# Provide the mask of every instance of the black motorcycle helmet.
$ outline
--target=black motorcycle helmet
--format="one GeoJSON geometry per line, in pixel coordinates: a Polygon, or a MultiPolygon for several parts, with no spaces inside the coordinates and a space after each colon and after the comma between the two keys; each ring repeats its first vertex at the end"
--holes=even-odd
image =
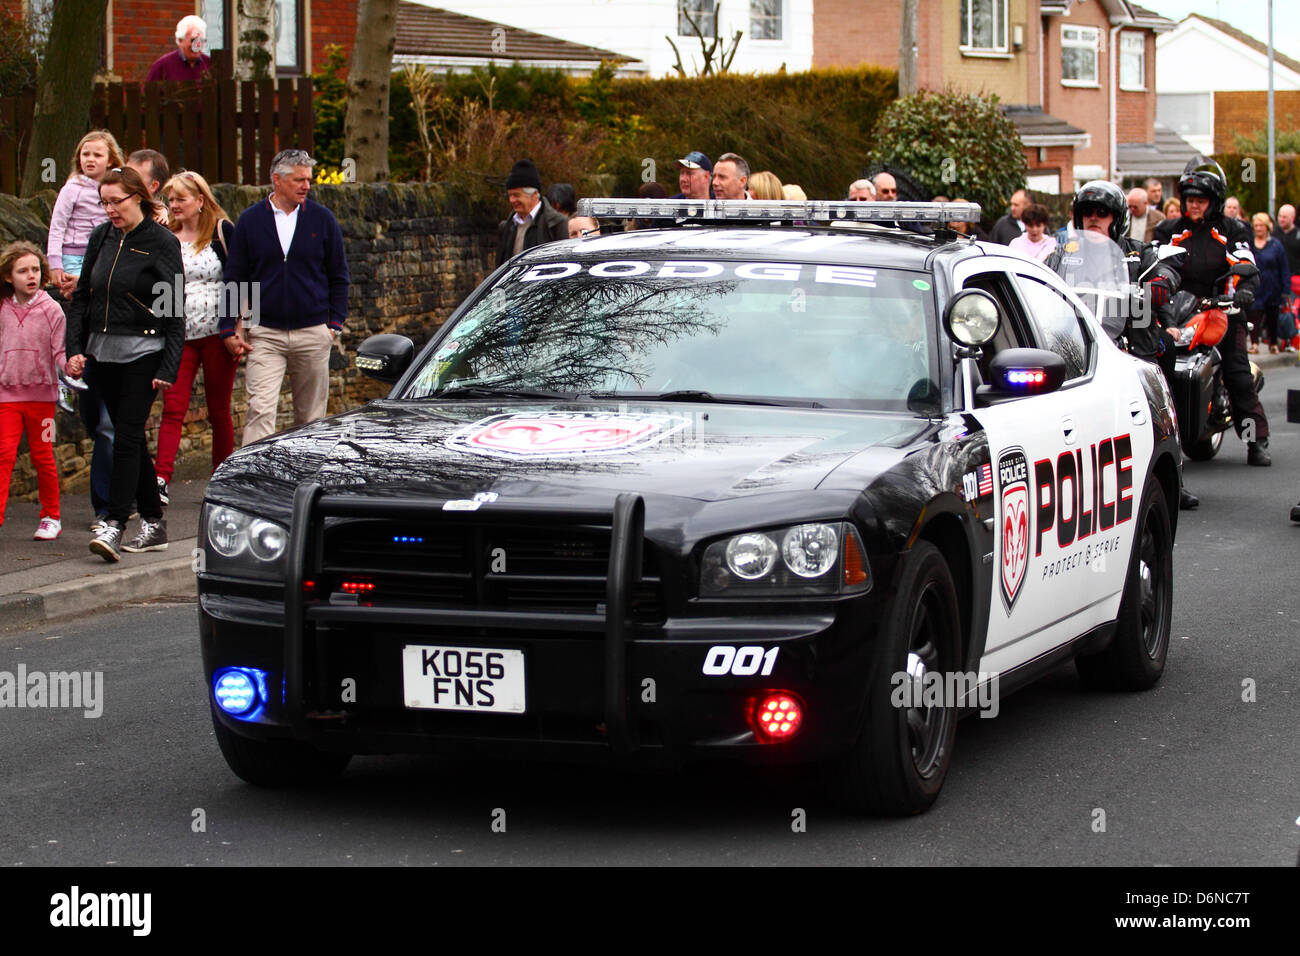
{"type": "Polygon", "coordinates": [[[1083,229],[1083,209],[1089,206],[1098,206],[1111,213],[1113,218],[1109,231],[1110,238],[1117,243],[1127,234],[1130,226],[1130,213],[1125,194],[1117,185],[1108,181],[1098,180],[1085,183],[1076,194],[1073,203],[1073,222],[1077,229],[1083,229]]]}
{"type": "Polygon", "coordinates": [[[1221,219],[1226,197],[1226,178],[1219,164],[1213,160],[1197,157],[1188,162],[1179,180],[1178,187],[1181,212],[1186,216],[1186,197],[1195,196],[1207,198],[1210,203],[1205,215],[1207,222],[1221,219]]]}

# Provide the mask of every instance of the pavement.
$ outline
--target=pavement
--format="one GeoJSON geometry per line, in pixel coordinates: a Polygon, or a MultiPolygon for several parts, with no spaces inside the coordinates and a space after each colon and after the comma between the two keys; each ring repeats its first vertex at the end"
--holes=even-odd
{"type": "MultiPolygon", "coordinates": [[[[89,551],[89,523],[94,517],[87,490],[61,494],[63,534],[53,542],[34,541],[30,538],[39,521],[38,503],[10,500],[0,532],[0,632],[36,625],[43,621],[95,613],[111,607],[166,598],[195,599],[196,589],[192,561],[197,542],[199,510],[210,473],[205,451],[180,462],[170,489],[170,504],[165,510],[169,539],[168,551],[137,554],[122,552],[120,563],[109,563],[89,551]]],[[[1296,366],[1296,353],[1251,356],[1263,370],[1296,366]]],[[[133,537],[139,524],[130,522],[124,539],[133,537]]]]}
{"type": "MultiPolygon", "coordinates": [[[[211,469],[206,451],[180,462],[169,490],[170,504],[164,509],[169,539],[167,551],[133,554],[123,551],[119,562],[109,563],[89,551],[89,525],[94,517],[88,490],[60,492],[62,535],[53,541],[34,541],[31,536],[39,523],[40,507],[36,501],[9,500],[0,533],[0,632],[33,626],[47,620],[97,613],[109,607],[170,597],[195,600],[196,590],[192,561],[197,542],[199,511],[211,469]]],[[[130,521],[123,539],[130,541],[138,529],[138,521],[130,521]]]]}

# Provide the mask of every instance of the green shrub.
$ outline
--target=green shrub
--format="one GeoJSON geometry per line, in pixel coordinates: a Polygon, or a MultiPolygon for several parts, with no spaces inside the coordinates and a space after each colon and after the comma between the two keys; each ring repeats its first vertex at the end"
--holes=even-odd
{"type": "Polygon", "coordinates": [[[923,91],[897,100],[886,110],[871,135],[871,160],[904,170],[931,193],[978,202],[985,211],[986,219],[995,219],[1009,201],[1011,193],[1025,185],[1027,166],[1016,125],[997,109],[997,97],[985,97],[949,89],[941,92],[923,91]]]}
{"type": "Polygon", "coordinates": [[[331,44],[324,48],[325,63],[322,69],[312,74],[314,101],[313,158],[334,167],[339,167],[343,158],[344,138],[344,125],[346,113],[346,80],[340,75],[346,68],[346,60],[341,45],[331,44]]]}
{"type": "MultiPolygon", "coordinates": [[[[1245,155],[1234,152],[1219,154],[1214,157],[1224,171],[1227,181],[1227,194],[1238,196],[1244,213],[1247,217],[1258,211],[1274,212],[1268,209],[1268,166],[1266,154],[1245,155]]],[[[1278,203],[1295,202],[1295,197],[1300,196],[1300,155],[1275,155],[1276,195],[1278,203]]]]}

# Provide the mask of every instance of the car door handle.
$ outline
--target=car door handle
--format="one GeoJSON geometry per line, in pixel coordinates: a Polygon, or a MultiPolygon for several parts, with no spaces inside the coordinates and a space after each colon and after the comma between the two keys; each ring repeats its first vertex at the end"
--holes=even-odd
{"type": "Polygon", "coordinates": [[[1077,432],[1075,424],[1071,417],[1064,417],[1061,422],[1063,433],[1064,441],[1066,445],[1073,445],[1077,439],[1077,432]]]}
{"type": "Polygon", "coordinates": [[[1129,402],[1129,413],[1134,424],[1139,425],[1145,425],[1147,420],[1146,409],[1146,401],[1136,399],[1129,402]]]}

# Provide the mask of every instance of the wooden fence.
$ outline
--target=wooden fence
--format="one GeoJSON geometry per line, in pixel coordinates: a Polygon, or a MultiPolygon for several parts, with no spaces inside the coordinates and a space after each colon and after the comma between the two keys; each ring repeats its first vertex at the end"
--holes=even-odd
{"type": "MultiPolygon", "coordinates": [[[[185,168],[199,172],[210,181],[252,185],[269,183],[269,163],[276,152],[287,147],[312,151],[314,118],[311,78],[248,81],[208,79],[202,83],[113,83],[96,85],[92,106],[90,127],[111,130],[126,154],[142,148],[153,148],[163,153],[172,169],[185,168]]],[[[0,98],[0,192],[18,193],[31,134],[34,99],[30,95],[18,98],[0,98]]],[[[56,157],[57,187],[67,178],[66,157],[56,157]]]]}

